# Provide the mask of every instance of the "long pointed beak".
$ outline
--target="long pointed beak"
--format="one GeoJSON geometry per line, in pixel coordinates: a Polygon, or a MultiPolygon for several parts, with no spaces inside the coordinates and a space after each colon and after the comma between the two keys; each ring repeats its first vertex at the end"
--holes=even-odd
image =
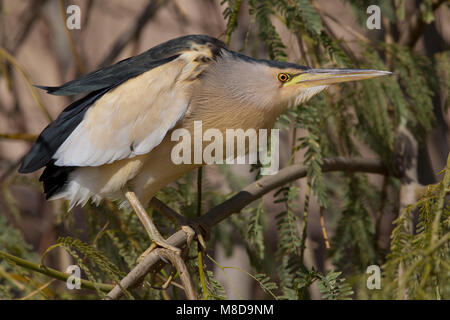
{"type": "Polygon", "coordinates": [[[288,85],[293,84],[297,84],[302,85],[306,87],[312,87],[332,84],[351,81],[363,80],[392,74],[391,72],[385,71],[374,70],[364,69],[309,69],[295,75],[289,83],[288,85]]]}

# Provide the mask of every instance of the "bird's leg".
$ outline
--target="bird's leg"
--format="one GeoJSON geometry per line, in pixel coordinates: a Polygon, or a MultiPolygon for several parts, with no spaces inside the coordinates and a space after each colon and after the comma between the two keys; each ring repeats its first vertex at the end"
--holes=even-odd
{"type": "Polygon", "coordinates": [[[179,254],[182,250],[169,244],[161,235],[151,219],[142,205],[135,194],[135,193],[129,190],[125,190],[124,194],[126,198],[138,216],[141,222],[149,235],[150,239],[155,243],[146,250],[147,254],[157,245],[175,252],[179,254]]]}
{"type": "MultiPolygon", "coordinates": [[[[196,233],[203,248],[205,248],[205,243],[203,239],[201,231],[203,230],[195,221],[191,221],[178,213],[169,207],[161,201],[155,197],[153,197],[150,202],[150,206],[171,220],[185,232],[187,236],[187,247],[189,247],[196,233]]],[[[137,261],[139,263],[143,261],[146,256],[156,248],[156,244],[153,244],[143,252],[137,261]]]]}
{"type": "MultiPolygon", "coordinates": [[[[187,245],[187,247],[189,247],[196,233],[191,227],[187,225],[184,225],[180,228],[186,233],[187,237],[187,241],[186,239],[187,245]]],[[[152,243],[152,245],[145,250],[139,257],[137,260],[137,262],[138,264],[144,260],[146,256],[148,256],[157,246],[157,244],[156,243],[152,243]]]]}

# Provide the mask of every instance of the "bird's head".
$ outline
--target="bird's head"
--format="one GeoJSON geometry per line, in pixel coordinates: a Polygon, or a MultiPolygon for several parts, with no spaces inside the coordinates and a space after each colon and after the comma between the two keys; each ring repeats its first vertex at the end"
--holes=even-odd
{"type": "Polygon", "coordinates": [[[295,68],[289,67],[285,69],[272,68],[270,76],[275,79],[278,86],[278,94],[279,98],[284,104],[293,105],[297,105],[308,100],[313,96],[326,88],[330,85],[345,82],[363,80],[388,75],[392,72],[366,69],[303,69],[299,67],[295,68]]]}
{"type": "Polygon", "coordinates": [[[215,90],[225,92],[236,101],[257,106],[263,108],[273,108],[278,106],[282,109],[304,102],[330,85],[343,82],[363,80],[392,74],[390,72],[364,69],[314,69],[291,63],[251,58],[235,52],[225,51],[208,73],[207,80],[215,90]]]}

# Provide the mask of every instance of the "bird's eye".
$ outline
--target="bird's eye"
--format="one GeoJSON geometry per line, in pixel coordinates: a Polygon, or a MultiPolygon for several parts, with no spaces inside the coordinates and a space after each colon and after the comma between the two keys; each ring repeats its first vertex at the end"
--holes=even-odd
{"type": "Polygon", "coordinates": [[[288,74],[284,73],[279,73],[278,76],[278,80],[281,82],[285,82],[289,80],[290,76],[288,74]]]}

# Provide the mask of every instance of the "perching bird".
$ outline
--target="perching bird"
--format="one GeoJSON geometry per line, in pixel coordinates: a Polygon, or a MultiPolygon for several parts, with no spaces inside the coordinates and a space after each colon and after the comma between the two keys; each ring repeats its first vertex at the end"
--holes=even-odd
{"type": "MultiPolygon", "coordinates": [[[[71,95],[87,93],[85,97],[72,103],[50,124],[42,132],[24,159],[18,172],[29,173],[45,167],[40,179],[43,183],[47,200],[63,198],[70,200],[70,208],[77,204],[85,205],[90,198],[97,203],[103,198],[131,200],[135,194],[142,204],[147,204],[156,192],[185,173],[199,166],[198,164],[174,164],[171,160],[171,150],[177,142],[170,139],[170,133],[177,128],[185,128],[193,133],[193,121],[202,121],[203,131],[209,128],[226,129],[270,129],[279,115],[289,106],[304,102],[331,84],[348,81],[367,79],[390,74],[384,71],[348,69],[313,69],[291,63],[256,59],[228,50],[223,42],[206,35],[191,35],[174,39],[159,45],[137,56],[129,58],[66,83],[59,87],[39,87],[54,95],[71,95]]],[[[154,233],[153,238],[158,244],[169,247],[154,233]]],[[[150,226],[143,222],[150,234],[150,226]]],[[[141,220],[149,219],[140,215],[141,220]]]]}

